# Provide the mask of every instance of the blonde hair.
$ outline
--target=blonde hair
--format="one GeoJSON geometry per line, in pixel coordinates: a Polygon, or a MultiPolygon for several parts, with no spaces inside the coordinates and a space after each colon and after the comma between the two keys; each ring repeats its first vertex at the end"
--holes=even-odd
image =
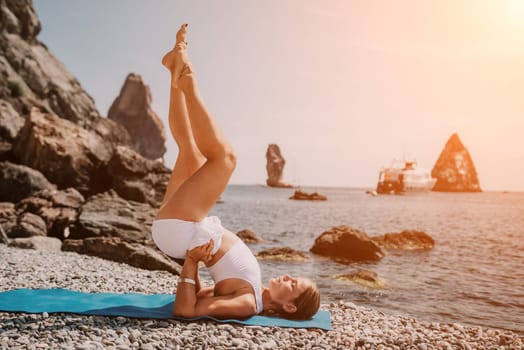
{"type": "Polygon", "coordinates": [[[312,318],[317,312],[320,306],[320,294],[317,286],[313,283],[311,283],[304,292],[303,292],[295,299],[294,303],[296,307],[296,312],[287,312],[281,308],[278,310],[267,310],[261,313],[262,315],[280,317],[285,318],[291,320],[308,320],[312,318]]]}

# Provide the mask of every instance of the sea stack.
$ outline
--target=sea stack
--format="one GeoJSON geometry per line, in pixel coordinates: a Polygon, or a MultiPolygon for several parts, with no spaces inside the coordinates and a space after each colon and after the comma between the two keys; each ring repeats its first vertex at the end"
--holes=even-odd
{"type": "Polygon", "coordinates": [[[437,179],[437,180],[432,190],[444,192],[481,192],[481,188],[478,179],[474,164],[469,153],[460,140],[458,134],[454,133],[449,139],[433,168],[431,173],[432,177],[437,179]]]}
{"type": "Polygon", "coordinates": [[[165,143],[166,137],[164,127],[158,115],[152,110],[151,105],[152,99],[149,87],[145,85],[140,75],[131,73],[127,76],[119,95],[112,104],[108,112],[108,118],[113,120],[119,123],[125,127],[131,138],[131,145],[134,150],[144,157],[149,159],[153,159],[161,158],[166,151],[165,143]]]}
{"type": "Polygon", "coordinates": [[[293,187],[292,185],[281,181],[282,179],[283,171],[285,163],[285,160],[281,154],[279,146],[275,144],[269,144],[266,154],[267,164],[266,166],[268,177],[266,181],[267,185],[271,187],[281,187],[288,188],[293,187]]]}

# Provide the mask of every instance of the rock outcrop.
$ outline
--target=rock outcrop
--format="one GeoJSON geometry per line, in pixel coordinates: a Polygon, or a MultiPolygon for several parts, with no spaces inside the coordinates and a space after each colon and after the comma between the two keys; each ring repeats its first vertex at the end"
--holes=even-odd
{"type": "Polygon", "coordinates": [[[111,106],[108,113],[108,117],[124,126],[130,135],[132,147],[136,152],[149,159],[154,159],[161,158],[166,150],[165,143],[166,137],[164,128],[162,122],[155,112],[151,108],[152,97],[149,87],[145,85],[140,75],[136,74],[129,74],[118,96],[111,106]]]}
{"type": "Polygon", "coordinates": [[[289,247],[282,247],[280,248],[270,248],[262,251],[256,254],[257,259],[283,261],[296,261],[301,262],[310,260],[309,256],[302,252],[293,249],[289,247]]]}
{"type": "Polygon", "coordinates": [[[111,119],[101,117],[91,97],[82,88],[79,82],[66,68],[36,37],[41,27],[31,0],[0,0],[0,242],[37,249],[49,243],[53,250],[64,240],[74,238],[68,246],[81,246],[78,251],[110,258],[117,255],[122,262],[130,262],[136,266],[165,269],[176,273],[178,265],[168,260],[154,245],[150,238],[150,226],[157,208],[163,197],[171,172],[159,158],[165,153],[163,124],[151,109],[151,94],[138,75],[131,74],[111,110],[111,119]],[[134,151],[133,146],[146,157],[134,151]]]}
{"type": "Polygon", "coordinates": [[[456,133],[450,137],[432,170],[431,176],[437,179],[432,191],[454,192],[480,192],[481,190],[474,164],[468,151],[464,146],[456,133]]]}
{"type": "Polygon", "coordinates": [[[345,225],[341,225],[330,229],[324,232],[315,240],[314,244],[310,250],[311,252],[345,262],[368,261],[376,261],[382,259],[385,255],[384,251],[374,242],[372,241],[366,233],[345,225]]]}
{"type": "Polygon", "coordinates": [[[273,187],[280,187],[289,188],[293,185],[283,182],[282,183],[283,171],[285,164],[285,160],[281,154],[279,146],[275,144],[269,144],[266,154],[267,163],[266,168],[268,176],[266,182],[268,186],[273,187]]]}
{"type": "Polygon", "coordinates": [[[423,231],[409,230],[405,230],[399,233],[389,233],[379,236],[372,237],[371,239],[384,250],[429,250],[433,248],[435,244],[433,238],[423,231]]]}
{"type": "Polygon", "coordinates": [[[327,200],[327,197],[316,192],[314,192],[310,194],[306,192],[300,190],[296,190],[292,196],[288,199],[295,200],[302,200],[319,201],[323,201],[327,200]]]}

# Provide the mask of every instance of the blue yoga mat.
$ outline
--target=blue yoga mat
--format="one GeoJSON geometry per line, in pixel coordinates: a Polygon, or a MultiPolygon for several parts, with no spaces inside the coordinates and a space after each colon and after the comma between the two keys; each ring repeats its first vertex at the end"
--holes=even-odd
{"type": "Polygon", "coordinates": [[[209,319],[222,323],[236,323],[255,326],[270,326],[300,328],[317,328],[331,331],[330,313],[320,309],[311,320],[303,321],[295,321],[279,318],[256,315],[244,320],[231,319],[221,320],[208,316],[203,316],[191,319],[174,317],[172,313],[175,296],[171,294],[153,294],[149,295],[136,293],[119,294],[115,293],[90,293],[74,291],[66,289],[17,289],[0,293],[0,311],[15,312],[38,313],[46,312],[51,313],[70,313],[90,315],[115,316],[122,316],[136,318],[177,319],[189,321],[204,319],[209,319]]]}

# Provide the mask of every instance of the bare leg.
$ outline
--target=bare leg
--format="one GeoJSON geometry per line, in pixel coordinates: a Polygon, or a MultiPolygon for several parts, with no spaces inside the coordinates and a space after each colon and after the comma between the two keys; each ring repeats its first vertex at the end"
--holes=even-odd
{"type": "Polygon", "coordinates": [[[172,131],[181,150],[179,157],[182,166],[194,162],[193,167],[183,174],[188,175],[198,166],[198,170],[188,177],[182,184],[178,183],[184,176],[173,175],[173,183],[170,190],[177,189],[172,193],[168,191],[163,205],[157,214],[157,218],[174,218],[191,221],[199,221],[205,218],[226,186],[236,165],[236,157],[231,147],[218,129],[206,108],[200,95],[187,53],[186,34],[187,25],[183,24],[177,35],[177,41],[173,50],[164,56],[162,63],[172,72],[172,94],[174,123],[175,127],[180,123],[176,121],[176,117],[185,114],[177,112],[176,106],[182,106],[181,97],[173,87],[177,87],[183,92],[189,117],[184,119],[187,126],[181,136],[178,132],[176,127],[172,131]],[[203,156],[207,159],[203,165],[196,149],[200,151],[203,156]],[[187,149],[187,152],[182,153],[182,149],[187,149]],[[186,160],[186,157],[193,160],[186,160]]]}
{"type": "Polygon", "coordinates": [[[197,171],[186,180],[166,202],[159,212],[156,218],[174,218],[191,221],[199,221],[205,218],[226,186],[236,165],[236,157],[231,147],[217,127],[205,106],[199,92],[194,74],[186,74],[179,79],[177,84],[184,93],[194,139],[198,148],[207,160],[197,171]]]}
{"type": "Polygon", "coordinates": [[[173,171],[168,184],[161,207],[167,202],[180,186],[184,182],[204,164],[205,158],[197,147],[191,128],[186,106],[184,95],[180,89],[171,86],[169,113],[169,126],[179,150],[173,171]]]}

